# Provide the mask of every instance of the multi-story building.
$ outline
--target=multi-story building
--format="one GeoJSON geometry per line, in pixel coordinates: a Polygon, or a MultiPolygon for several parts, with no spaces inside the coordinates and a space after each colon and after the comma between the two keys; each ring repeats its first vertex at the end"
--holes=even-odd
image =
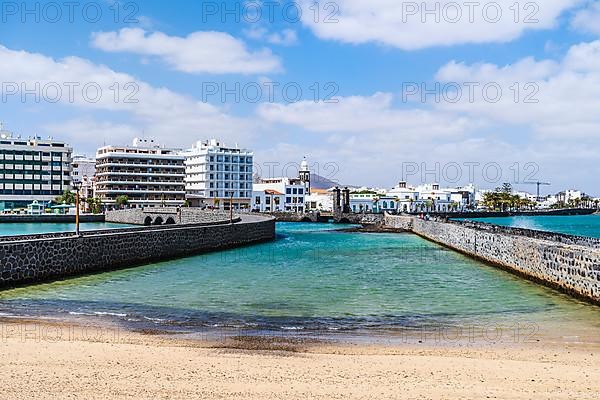
{"type": "Polygon", "coordinates": [[[96,196],[107,206],[115,205],[115,200],[120,196],[127,196],[130,207],[179,206],[185,203],[185,158],[179,151],[162,147],[150,139],[143,139],[135,138],[132,146],[106,146],[98,149],[96,157],[96,196]]]}
{"type": "Polygon", "coordinates": [[[45,206],[50,202],[71,188],[71,164],[72,148],[63,142],[50,139],[42,139],[38,137],[23,139],[4,130],[0,123],[0,211],[11,209],[24,209],[35,201],[45,206]]]}
{"type": "Polygon", "coordinates": [[[200,141],[194,144],[192,148],[185,153],[186,176],[185,180],[186,188],[186,197],[192,206],[205,206],[228,209],[232,203],[234,209],[250,209],[253,186],[253,154],[250,150],[227,146],[216,139],[206,141],[200,141]]]}
{"type": "Polygon", "coordinates": [[[297,178],[282,177],[261,179],[259,183],[255,183],[253,187],[252,209],[256,211],[270,211],[297,212],[302,213],[308,210],[306,203],[311,192],[311,177],[308,163],[305,158],[300,165],[297,178]],[[283,200],[282,204],[274,204],[267,210],[264,203],[269,192],[273,192],[281,194],[283,200]]]}
{"type": "Polygon", "coordinates": [[[252,210],[259,210],[261,207],[257,202],[262,195],[268,191],[274,191],[283,195],[283,203],[273,207],[273,211],[294,212],[304,213],[305,209],[305,197],[308,194],[306,184],[298,178],[278,177],[280,178],[274,178],[262,179],[260,183],[254,183],[253,200],[252,210]]]}
{"type": "Polygon", "coordinates": [[[95,183],[96,161],[95,159],[80,155],[74,155],[72,163],[72,174],[73,186],[79,188],[81,196],[84,198],[91,198],[95,196],[95,183]]]}

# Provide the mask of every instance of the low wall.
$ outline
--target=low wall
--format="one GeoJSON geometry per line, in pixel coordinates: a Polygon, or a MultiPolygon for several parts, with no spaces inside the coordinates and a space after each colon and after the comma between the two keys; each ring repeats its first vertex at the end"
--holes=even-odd
{"type": "MultiPolygon", "coordinates": [[[[107,211],[105,220],[107,222],[138,225],[159,225],[190,224],[209,223],[223,221],[230,222],[230,213],[218,210],[203,210],[199,208],[156,207],[158,208],[141,208],[107,211]]],[[[239,220],[239,216],[234,214],[234,220],[239,220]]]]}
{"type": "MultiPolygon", "coordinates": [[[[600,304],[600,240],[598,239],[527,230],[493,226],[488,224],[454,221],[446,222],[427,221],[412,217],[412,231],[425,238],[516,273],[530,279],[594,303],[600,304]]],[[[400,218],[399,224],[406,224],[406,217],[393,217],[388,218],[400,218]]]]}
{"type": "Polygon", "coordinates": [[[181,225],[127,229],[117,229],[102,231],[89,231],[78,237],[71,234],[44,235],[21,237],[14,237],[0,242],[0,288],[59,279],[66,277],[139,265],[217,250],[272,240],[275,238],[275,219],[253,216],[245,216],[238,223],[232,224],[220,222],[200,225],[181,225]]]}
{"type": "Polygon", "coordinates": [[[412,231],[413,227],[413,217],[401,216],[395,216],[386,214],[384,220],[384,226],[388,228],[404,230],[408,231],[412,231]]]}
{"type": "MultiPolygon", "coordinates": [[[[27,215],[0,214],[0,223],[75,223],[75,215],[67,214],[68,215],[55,214],[27,215]]],[[[106,217],[102,214],[87,214],[83,215],[80,215],[80,222],[104,222],[106,217]]]]}

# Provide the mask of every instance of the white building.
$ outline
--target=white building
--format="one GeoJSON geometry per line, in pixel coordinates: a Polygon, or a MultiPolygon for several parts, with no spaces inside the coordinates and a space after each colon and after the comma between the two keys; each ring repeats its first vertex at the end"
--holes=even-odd
{"type": "Polygon", "coordinates": [[[559,193],[556,195],[557,199],[557,201],[562,203],[567,204],[571,201],[574,201],[582,198],[583,197],[583,193],[581,191],[572,189],[568,189],[559,193]]]}
{"type": "Polygon", "coordinates": [[[333,194],[329,188],[329,190],[323,189],[316,189],[312,188],[309,195],[305,198],[306,211],[310,211],[333,212],[333,194]]]}
{"type": "Polygon", "coordinates": [[[185,200],[185,157],[176,150],[163,148],[151,139],[143,139],[135,138],[132,146],[106,146],[98,149],[96,157],[96,196],[100,198],[104,205],[114,206],[116,198],[120,196],[127,196],[131,207],[178,206],[183,205],[185,200]]]}
{"type": "Polygon", "coordinates": [[[273,178],[263,179],[258,183],[254,183],[252,209],[256,210],[260,209],[260,205],[256,203],[260,196],[263,196],[265,192],[270,190],[280,193],[284,195],[282,205],[273,207],[273,211],[292,212],[296,212],[301,213],[305,212],[305,201],[308,194],[307,184],[298,178],[278,177],[280,178],[273,178]]]}
{"type": "Polygon", "coordinates": [[[285,194],[276,190],[270,189],[263,190],[253,190],[252,207],[252,212],[280,212],[284,211],[285,207],[285,194]]]}
{"type": "Polygon", "coordinates": [[[206,206],[229,209],[229,204],[231,200],[235,209],[246,209],[250,207],[253,187],[253,153],[249,150],[228,146],[215,139],[207,141],[200,141],[194,144],[192,148],[184,153],[185,157],[186,173],[185,183],[186,187],[186,197],[192,206],[206,206]]]}
{"type": "Polygon", "coordinates": [[[80,155],[74,155],[72,163],[72,172],[73,186],[79,187],[82,198],[91,198],[95,196],[95,185],[96,163],[95,159],[80,155]]]}
{"type": "Polygon", "coordinates": [[[9,132],[4,130],[0,122],[0,211],[12,209],[24,209],[35,201],[46,205],[72,187],[71,166],[72,148],[63,142],[50,139],[42,139],[38,137],[23,139],[14,136],[9,132]]]}
{"type": "Polygon", "coordinates": [[[266,198],[272,196],[268,193],[274,192],[278,195],[282,195],[282,204],[272,204],[270,210],[274,211],[303,213],[308,211],[306,203],[311,192],[310,169],[305,157],[300,166],[297,178],[282,177],[261,179],[258,183],[254,183],[253,187],[252,206],[252,210],[265,212],[267,208],[264,202],[266,198]]]}

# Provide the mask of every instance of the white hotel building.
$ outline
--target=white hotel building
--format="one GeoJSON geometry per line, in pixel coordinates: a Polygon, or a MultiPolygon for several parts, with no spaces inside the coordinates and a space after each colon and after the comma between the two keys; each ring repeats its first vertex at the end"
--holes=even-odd
{"type": "Polygon", "coordinates": [[[185,197],[185,157],[176,150],[163,148],[152,140],[135,138],[132,146],[106,146],[98,149],[96,157],[96,194],[105,206],[114,206],[116,198],[123,195],[128,197],[130,207],[179,206],[184,205],[185,197]]]}
{"type": "Polygon", "coordinates": [[[72,148],[63,142],[50,139],[45,140],[38,137],[23,139],[14,136],[9,132],[4,130],[0,123],[0,211],[18,208],[25,208],[35,201],[42,203],[48,203],[63,194],[65,190],[71,190],[71,164],[72,148]]]}
{"type": "Polygon", "coordinates": [[[254,155],[250,150],[228,146],[216,139],[206,141],[200,141],[194,144],[192,148],[184,153],[185,157],[185,172],[186,197],[192,206],[205,206],[228,209],[231,201],[234,209],[250,209],[253,184],[253,169],[254,155]]]}

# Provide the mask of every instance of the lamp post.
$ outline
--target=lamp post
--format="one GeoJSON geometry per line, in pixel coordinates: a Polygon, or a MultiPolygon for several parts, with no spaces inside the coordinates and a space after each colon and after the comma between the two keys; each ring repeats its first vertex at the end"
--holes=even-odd
{"type": "Polygon", "coordinates": [[[230,192],[230,223],[233,224],[233,192],[230,192]]]}
{"type": "Polygon", "coordinates": [[[76,183],[75,181],[74,186],[76,190],[75,202],[76,210],[76,236],[80,236],[80,185],[77,181],[76,183]]]}

